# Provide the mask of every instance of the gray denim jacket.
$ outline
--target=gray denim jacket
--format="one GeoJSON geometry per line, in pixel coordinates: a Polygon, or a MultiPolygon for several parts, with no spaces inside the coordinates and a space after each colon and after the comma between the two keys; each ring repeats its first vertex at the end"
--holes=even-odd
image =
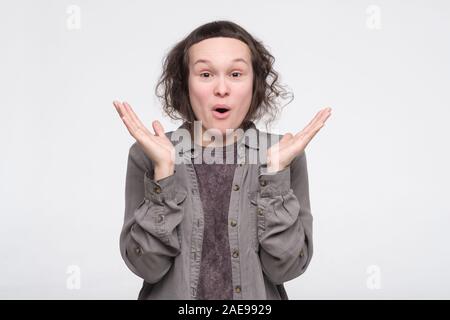
{"type": "MultiPolygon", "coordinates": [[[[297,277],[305,272],[311,260],[313,251],[312,233],[313,221],[310,205],[306,156],[305,152],[297,156],[288,167],[273,174],[265,172],[266,162],[260,151],[265,151],[283,136],[260,131],[253,123],[238,142],[238,165],[235,170],[228,214],[229,220],[228,229],[232,269],[233,299],[268,299],[273,300],[288,299],[283,283],[297,277]]],[[[176,130],[166,133],[184,162],[176,164],[174,174],[158,181],[153,180],[153,164],[136,142],[129,148],[125,190],[125,216],[120,238],[120,249],[122,257],[130,270],[145,281],[137,299],[196,299],[196,291],[199,275],[203,235],[204,219],[196,174],[192,163],[202,156],[204,161],[208,161],[208,154],[203,154],[184,140],[177,140],[184,124],[176,130]]]]}

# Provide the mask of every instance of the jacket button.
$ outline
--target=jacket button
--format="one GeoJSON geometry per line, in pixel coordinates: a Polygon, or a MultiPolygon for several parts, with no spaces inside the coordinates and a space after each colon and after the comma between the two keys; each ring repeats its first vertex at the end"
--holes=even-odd
{"type": "Polygon", "coordinates": [[[238,258],[239,256],[239,250],[235,249],[232,254],[233,258],[238,258]]]}
{"type": "Polygon", "coordinates": [[[240,286],[236,286],[235,288],[235,292],[238,293],[242,292],[241,291],[241,287],[240,286]]]}
{"type": "Polygon", "coordinates": [[[154,188],[154,192],[158,194],[161,193],[161,188],[157,186],[155,187],[154,188]]]}
{"type": "Polygon", "coordinates": [[[262,186],[266,186],[267,182],[266,180],[260,180],[260,185],[262,186]]]}
{"type": "Polygon", "coordinates": [[[300,253],[300,257],[304,257],[304,255],[303,248],[300,253]]]}
{"type": "Polygon", "coordinates": [[[137,247],[136,246],[135,251],[138,256],[141,256],[142,254],[142,248],[141,247],[137,247]]]}
{"type": "Polygon", "coordinates": [[[263,214],[263,210],[262,209],[258,207],[257,212],[259,216],[262,216],[263,214]]]}
{"type": "Polygon", "coordinates": [[[238,191],[239,189],[239,185],[234,185],[233,189],[234,191],[238,191]]]}
{"type": "Polygon", "coordinates": [[[237,224],[236,220],[232,219],[230,222],[230,225],[233,227],[235,227],[237,224]]]}

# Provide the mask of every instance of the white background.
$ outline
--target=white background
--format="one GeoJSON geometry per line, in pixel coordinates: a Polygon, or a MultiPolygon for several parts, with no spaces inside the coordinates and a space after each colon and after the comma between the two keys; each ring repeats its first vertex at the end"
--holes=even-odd
{"type": "Polygon", "coordinates": [[[278,133],[299,132],[322,107],[333,107],[332,116],[307,148],[311,204],[314,220],[314,256],[308,269],[302,276],[285,284],[290,299],[450,299],[449,169],[448,130],[450,68],[449,57],[450,3],[445,1],[159,1],[2,1],[0,13],[0,82],[1,88],[0,165],[0,299],[136,299],[142,280],[127,269],[121,258],[118,246],[124,211],[124,187],[128,150],[133,141],[111,103],[115,99],[128,101],[150,128],[152,120],[160,119],[168,132],[181,125],[164,117],[154,91],[164,56],[172,46],[201,24],[224,19],[236,22],[265,44],[276,59],[275,67],[295,96],[270,131],[278,133]],[[80,10],[80,29],[72,29],[74,13],[69,5],[76,5],[80,10]],[[79,270],[80,288],[71,289],[72,265],[79,270]]]}

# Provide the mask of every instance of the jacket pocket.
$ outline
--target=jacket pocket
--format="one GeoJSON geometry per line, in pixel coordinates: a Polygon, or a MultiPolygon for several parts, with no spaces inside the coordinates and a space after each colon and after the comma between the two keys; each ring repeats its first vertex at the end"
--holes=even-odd
{"type": "Polygon", "coordinates": [[[248,204],[249,209],[248,212],[248,217],[250,228],[250,232],[251,242],[250,244],[252,248],[255,252],[258,252],[259,248],[258,233],[258,207],[256,199],[257,195],[257,191],[249,191],[248,194],[249,201],[248,204]]]}
{"type": "Polygon", "coordinates": [[[181,249],[183,239],[182,220],[185,219],[186,204],[187,192],[184,190],[181,191],[177,191],[171,202],[173,206],[174,204],[178,208],[181,220],[178,222],[175,228],[177,237],[180,247],[181,249]]]}
{"type": "MultiPolygon", "coordinates": [[[[178,192],[175,198],[175,202],[180,208],[182,212],[182,219],[185,219],[185,210],[186,212],[185,205],[186,205],[185,201],[187,196],[187,192],[183,191],[184,192],[178,192]]],[[[182,238],[183,233],[182,228],[181,221],[176,227],[176,231],[179,243],[181,249],[183,239],[182,238]]]]}
{"type": "Polygon", "coordinates": [[[140,202],[136,208],[136,210],[140,209],[145,202],[146,202],[146,198],[144,197],[141,202],[140,202]]]}
{"type": "Polygon", "coordinates": [[[178,191],[175,196],[174,200],[177,205],[179,205],[183,203],[187,196],[187,191],[183,190],[184,191],[178,191]]]}

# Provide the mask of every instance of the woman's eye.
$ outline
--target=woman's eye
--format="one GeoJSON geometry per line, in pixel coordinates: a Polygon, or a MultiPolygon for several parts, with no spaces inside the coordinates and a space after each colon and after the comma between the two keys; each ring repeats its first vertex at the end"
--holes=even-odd
{"type": "MultiPolygon", "coordinates": [[[[202,72],[201,74],[200,72],[200,77],[208,78],[212,75],[208,72],[202,72]]],[[[242,73],[240,72],[234,72],[232,73],[231,73],[233,77],[237,77],[242,76],[242,73]]]]}

